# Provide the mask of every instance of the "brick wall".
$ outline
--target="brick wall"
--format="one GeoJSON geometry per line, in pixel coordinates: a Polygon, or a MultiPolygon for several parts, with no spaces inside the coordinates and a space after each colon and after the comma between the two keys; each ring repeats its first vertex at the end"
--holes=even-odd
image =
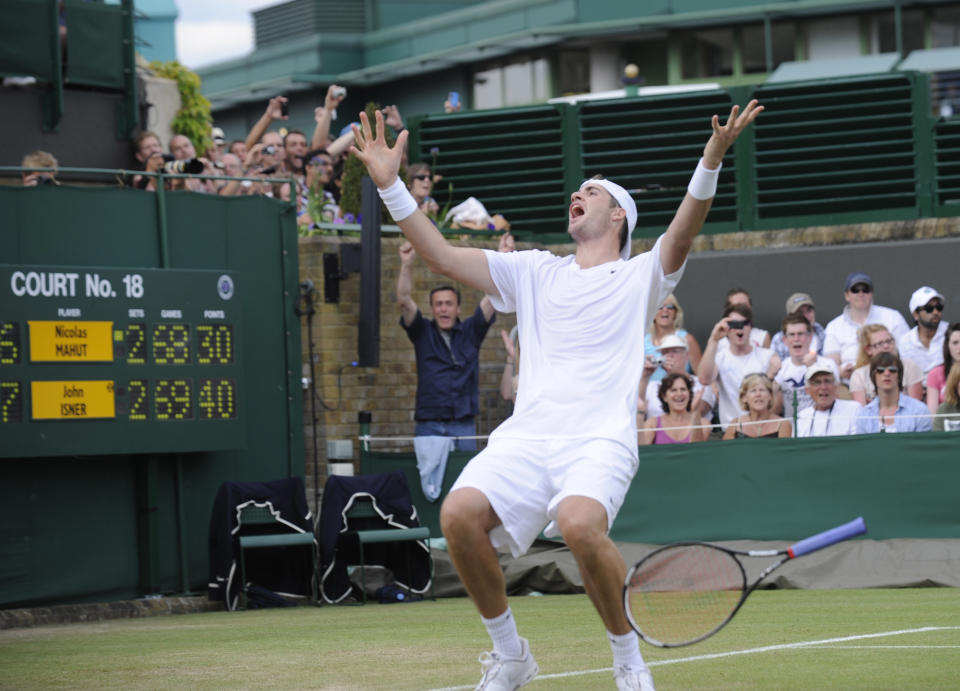
{"type": "MultiPolygon", "coordinates": [[[[316,427],[319,467],[317,471],[321,488],[326,478],[327,440],[348,439],[352,441],[354,462],[359,458],[358,437],[359,433],[358,412],[364,410],[372,412],[371,435],[379,437],[411,437],[414,429],[414,405],[417,377],[413,347],[400,325],[395,289],[400,265],[398,248],[403,240],[395,236],[383,236],[381,255],[380,336],[380,367],[354,367],[350,364],[357,359],[360,276],[355,273],[340,281],[340,302],[335,304],[324,302],[323,254],[330,253],[340,254],[340,244],[359,243],[359,238],[315,236],[299,240],[300,278],[312,280],[316,286],[315,307],[312,328],[317,396],[317,423],[316,427]]],[[[514,315],[498,314],[480,351],[480,414],[477,433],[486,435],[510,413],[511,405],[500,397],[499,386],[506,355],[500,334],[500,328],[509,330],[516,324],[514,315]]],[[[428,271],[424,263],[418,259],[413,272],[413,297],[425,315],[429,317],[429,290],[436,285],[451,282],[428,271]]],[[[304,436],[306,484],[311,497],[314,474],[313,428],[311,422],[310,391],[304,393],[304,436]]],[[[459,284],[462,296],[461,316],[470,316],[483,297],[479,291],[459,284]]],[[[306,316],[301,319],[304,373],[309,378],[309,342],[306,316]]],[[[409,440],[377,444],[377,450],[413,449],[409,440]]],[[[454,243],[496,249],[496,242],[460,240],[454,243]]]]}

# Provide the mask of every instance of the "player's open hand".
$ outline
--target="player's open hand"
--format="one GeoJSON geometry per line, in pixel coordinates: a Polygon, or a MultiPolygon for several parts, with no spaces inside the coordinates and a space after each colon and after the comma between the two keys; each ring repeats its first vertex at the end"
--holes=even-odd
{"type": "Polygon", "coordinates": [[[729,148],[747,126],[754,121],[765,108],[754,98],[741,110],[739,105],[734,105],[725,124],[721,125],[718,115],[713,115],[711,122],[713,133],[706,146],[703,153],[704,165],[709,169],[716,169],[722,162],[723,157],[729,148]]]}
{"type": "Polygon", "coordinates": [[[384,115],[379,109],[376,113],[376,129],[373,129],[365,112],[360,113],[360,127],[351,125],[356,140],[350,150],[365,166],[371,178],[379,189],[386,189],[396,180],[400,165],[402,154],[405,148],[408,131],[404,130],[397,137],[396,143],[392,148],[388,146],[385,136],[384,115]]]}

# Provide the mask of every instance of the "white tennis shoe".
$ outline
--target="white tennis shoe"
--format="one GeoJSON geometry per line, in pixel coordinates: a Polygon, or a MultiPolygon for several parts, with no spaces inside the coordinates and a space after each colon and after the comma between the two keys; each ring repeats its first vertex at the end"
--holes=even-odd
{"type": "Polygon", "coordinates": [[[475,691],[514,691],[529,683],[537,674],[540,669],[530,653],[528,641],[520,637],[522,654],[521,658],[510,658],[502,656],[496,652],[483,652],[479,658],[483,673],[482,678],[475,691]]]}
{"type": "Polygon", "coordinates": [[[618,691],[655,691],[652,675],[648,668],[625,665],[614,668],[614,679],[617,685],[618,691]]]}

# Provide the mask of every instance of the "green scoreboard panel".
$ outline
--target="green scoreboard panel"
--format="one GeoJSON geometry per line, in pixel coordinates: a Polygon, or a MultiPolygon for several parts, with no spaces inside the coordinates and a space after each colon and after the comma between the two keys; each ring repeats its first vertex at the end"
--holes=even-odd
{"type": "Polygon", "coordinates": [[[221,271],[0,265],[0,457],[8,457],[204,451],[244,448],[241,318],[235,276],[221,271]]]}

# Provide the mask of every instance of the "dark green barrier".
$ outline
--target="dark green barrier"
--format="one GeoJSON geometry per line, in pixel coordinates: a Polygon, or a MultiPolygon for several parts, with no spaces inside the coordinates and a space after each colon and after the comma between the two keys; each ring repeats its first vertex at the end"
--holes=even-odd
{"type": "MultiPolygon", "coordinates": [[[[871,539],[916,538],[957,538],[960,534],[960,511],[957,507],[956,489],[960,484],[960,464],[956,463],[960,434],[928,433],[815,439],[743,440],[641,448],[639,469],[610,535],[618,541],[660,544],[680,540],[799,539],[862,515],[867,519],[871,539]]],[[[413,454],[364,452],[361,461],[362,473],[377,473],[399,468],[406,473],[421,521],[438,534],[439,501],[432,505],[423,499],[413,454]]],[[[443,487],[446,492],[470,455],[459,451],[450,456],[443,487]]]]}

